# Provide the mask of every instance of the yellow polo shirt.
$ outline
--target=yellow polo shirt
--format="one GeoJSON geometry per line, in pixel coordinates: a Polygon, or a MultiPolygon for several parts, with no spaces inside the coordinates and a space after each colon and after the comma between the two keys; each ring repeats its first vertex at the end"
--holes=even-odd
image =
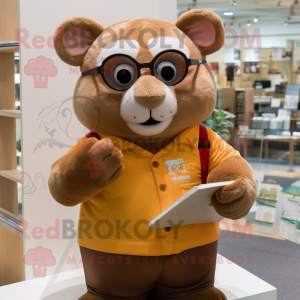
{"type": "MultiPolygon", "coordinates": [[[[194,126],[183,131],[166,147],[154,155],[134,144],[120,138],[109,136],[114,143],[115,148],[119,148],[123,154],[123,162],[125,170],[119,179],[88,201],[81,204],[80,211],[80,218],[78,232],[78,242],[80,246],[103,252],[120,254],[154,256],[176,254],[188,249],[216,241],[219,236],[219,222],[199,225],[173,226],[149,230],[146,228],[149,222],[194,186],[201,184],[201,165],[198,147],[199,126],[194,126]]],[[[208,135],[211,145],[209,160],[209,172],[213,169],[224,159],[239,154],[212,130],[207,128],[208,135]]],[[[75,145],[70,151],[76,148],[75,145]]]]}

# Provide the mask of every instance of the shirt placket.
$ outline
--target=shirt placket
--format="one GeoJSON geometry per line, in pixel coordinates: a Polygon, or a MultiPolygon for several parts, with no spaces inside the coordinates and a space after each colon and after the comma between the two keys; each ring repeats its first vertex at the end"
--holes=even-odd
{"type": "MultiPolygon", "coordinates": [[[[163,163],[161,157],[155,155],[151,160],[151,164],[153,173],[157,188],[159,197],[159,204],[162,212],[168,207],[169,207],[172,202],[172,191],[170,182],[167,181],[164,176],[166,171],[164,168],[163,163]]],[[[174,241],[173,233],[174,229],[170,226],[171,227],[165,227],[158,230],[159,235],[155,238],[162,240],[162,255],[167,255],[173,251],[173,239],[174,241]]]]}

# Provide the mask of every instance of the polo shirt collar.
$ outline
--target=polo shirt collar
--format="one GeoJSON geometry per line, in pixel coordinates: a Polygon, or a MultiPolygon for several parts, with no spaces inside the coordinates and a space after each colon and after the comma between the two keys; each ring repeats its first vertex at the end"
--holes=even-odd
{"type": "MultiPolygon", "coordinates": [[[[198,147],[199,129],[199,125],[195,125],[195,126],[188,128],[184,130],[175,137],[170,144],[169,144],[159,152],[163,151],[164,152],[170,152],[170,147],[173,142],[175,145],[182,144],[187,144],[193,147],[198,147]]],[[[123,152],[130,149],[133,149],[140,153],[149,153],[149,152],[137,145],[131,142],[121,138],[113,136],[104,135],[100,135],[101,138],[111,138],[116,148],[120,149],[123,152]]]]}

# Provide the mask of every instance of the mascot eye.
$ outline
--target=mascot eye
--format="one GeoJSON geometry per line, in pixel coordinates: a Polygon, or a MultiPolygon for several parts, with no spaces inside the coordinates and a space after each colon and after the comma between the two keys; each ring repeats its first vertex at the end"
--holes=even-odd
{"type": "Polygon", "coordinates": [[[116,81],[119,85],[125,86],[130,84],[133,81],[134,77],[134,70],[130,65],[126,64],[121,64],[115,69],[114,73],[114,77],[116,81]]]}
{"type": "Polygon", "coordinates": [[[174,64],[168,61],[164,61],[160,63],[157,68],[157,74],[159,79],[166,82],[170,82],[171,81],[175,78],[176,74],[176,68],[174,64]]]}

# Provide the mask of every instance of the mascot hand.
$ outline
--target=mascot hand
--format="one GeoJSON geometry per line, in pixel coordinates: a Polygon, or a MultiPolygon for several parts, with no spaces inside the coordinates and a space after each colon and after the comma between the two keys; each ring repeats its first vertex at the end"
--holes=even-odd
{"type": "Polygon", "coordinates": [[[251,208],[256,195],[256,188],[252,180],[241,174],[233,183],[224,187],[220,189],[212,196],[211,200],[212,204],[217,212],[223,217],[235,220],[247,215],[251,208]]]}
{"type": "Polygon", "coordinates": [[[52,165],[51,173],[49,179],[49,189],[54,199],[65,206],[73,206],[88,200],[100,192],[119,178],[124,170],[124,166],[122,163],[123,154],[119,149],[115,148],[111,139],[105,138],[98,141],[96,138],[81,139],[75,149],[68,153],[52,165]]]}
{"type": "MultiPolygon", "coordinates": [[[[88,139],[84,141],[85,145],[83,146],[84,151],[81,152],[78,158],[78,167],[83,173],[81,174],[90,180],[87,181],[88,185],[105,187],[112,183],[121,176],[124,169],[124,165],[122,163],[123,154],[119,149],[115,148],[113,143],[111,139],[107,138],[97,141],[93,138],[94,139],[88,139]]],[[[80,149],[83,147],[78,147],[80,149]]]]}

